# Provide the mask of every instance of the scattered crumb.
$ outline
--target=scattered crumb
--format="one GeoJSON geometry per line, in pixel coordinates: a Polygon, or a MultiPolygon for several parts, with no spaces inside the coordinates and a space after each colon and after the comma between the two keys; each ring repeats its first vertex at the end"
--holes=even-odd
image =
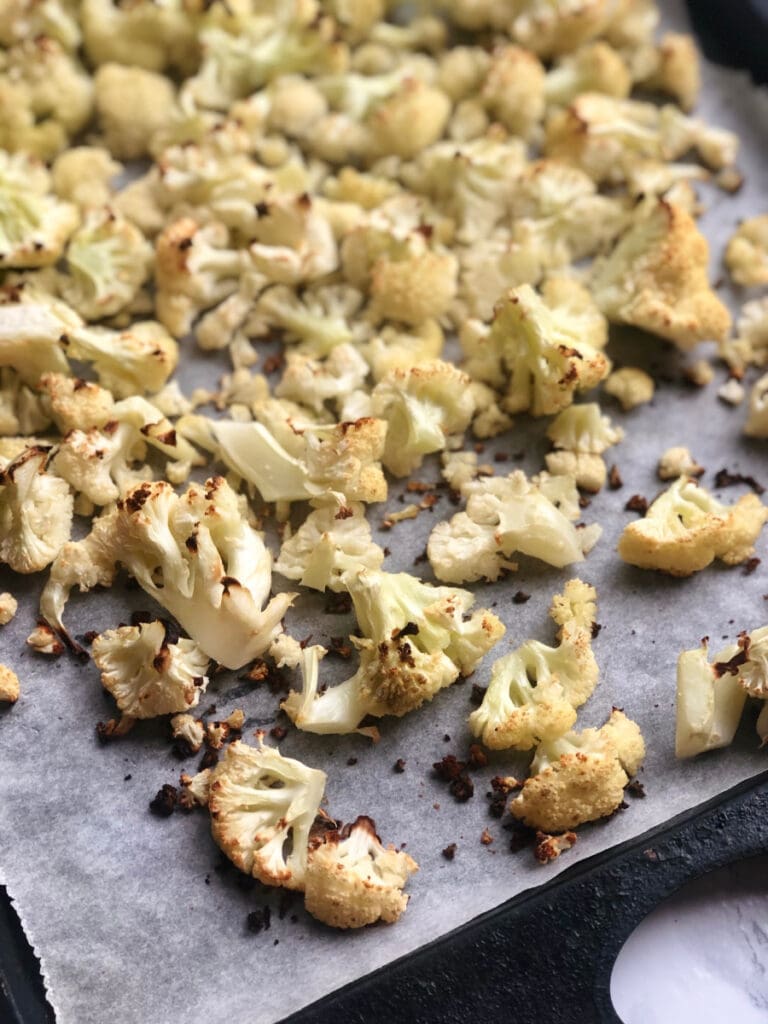
{"type": "Polygon", "coordinates": [[[560,835],[551,835],[541,832],[536,832],[534,851],[534,856],[539,863],[546,864],[557,858],[562,853],[572,848],[578,839],[574,832],[570,831],[560,835]]]}
{"type": "Polygon", "coordinates": [[[347,766],[355,766],[358,762],[358,758],[353,756],[352,756],[348,758],[346,762],[347,766]]]}
{"type": "Polygon", "coordinates": [[[650,402],[653,398],[655,390],[654,380],[644,371],[635,367],[625,367],[611,373],[603,384],[604,391],[619,401],[624,411],[628,411],[640,405],[650,402]]]}
{"type": "Polygon", "coordinates": [[[658,477],[663,480],[672,480],[684,475],[698,477],[705,472],[704,467],[698,464],[687,447],[680,446],[668,448],[662,455],[658,464],[658,477]]]}
{"type": "Polygon", "coordinates": [[[36,628],[27,638],[26,643],[38,653],[49,656],[56,657],[60,656],[64,651],[64,645],[58,637],[50,627],[41,623],[36,628]]]}
{"type": "Polygon", "coordinates": [[[486,846],[493,844],[494,839],[486,827],[481,834],[480,843],[486,846]]]}
{"type": "Polygon", "coordinates": [[[733,406],[737,406],[744,400],[746,393],[744,386],[737,379],[732,377],[718,389],[717,394],[722,401],[733,406]]]}
{"type": "Polygon", "coordinates": [[[481,705],[487,691],[487,688],[473,683],[470,694],[470,703],[474,706],[478,707],[481,705]]]}
{"type": "Polygon", "coordinates": [[[271,923],[271,910],[269,906],[264,906],[248,913],[246,920],[246,927],[249,932],[256,934],[270,929],[271,923]]]}
{"type": "Polygon", "coordinates": [[[637,798],[644,798],[646,794],[644,785],[637,779],[633,779],[625,788],[626,792],[637,798]]]}
{"type": "Polygon", "coordinates": [[[274,725],[270,730],[270,736],[275,739],[279,741],[285,738],[288,732],[287,728],[280,725],[274,725]]]}
{"type": "Polygon", "coordinates": [[[618,466],[614,464],[611,467],[608,474],[608,485],[610,490],[616,490],[623,487],[623,481],[618,466]]]}
{"type": "Polygon", "coordinates": [[[401,774],[405,772],[406,765],[406,761],[402,758],[398,758],[395,763],[392,770],[396,773],[401,774]]]}
{"type": "Polygon", "coordinates": [[[646,498],[639,494],[635,494],[630,497],[625,506],[625,510],[639,513],[644,516],[647,511],[649,503],[646,498]]]}
{"type": "Polygon", "coordinates": [[[531,595],[521,590],[517,590],[513,596],[512,600],[514,604],[523,604],[530,600],[531,595]]]}
{"type": "Polygon", "coordinates": [[[178,801],[178,792],[177,788],[169,784],[164,784],[149,804],[149,808],[152,814],[159,817],[167,817],[171,816],[178,801]]]}
{"type": "Polygon", "coordinates": [[[765,491],[765,487],[758,482],[754,476],[740,473],[732,473],[725,468],[723,468],[716,473],[714,480],[714,488],[721,488],[742,484],[749,486],[755,494],[762,495],[765,491]]]}
{"type": "Polygon", "coordinates": [[[761,559],[758,557],[751,557],[743,564],[743,575],[750,575],[755,572],[761,563],[761,559]]]}
{"type": "Polygon", "coordinates": [[[457,848],[457,844],[454,842],[445,847],[441,852],[443,857],[448,861],[452,861],[454,860],[457,848]]]}

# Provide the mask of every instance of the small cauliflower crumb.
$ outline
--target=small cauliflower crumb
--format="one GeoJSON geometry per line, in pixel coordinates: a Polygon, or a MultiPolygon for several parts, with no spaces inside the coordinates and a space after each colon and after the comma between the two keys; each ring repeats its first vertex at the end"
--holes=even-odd
{"type": "Polygon", "coordinates": [[[719,388],[717,393],[719,398],[726,403],[733,406],[737,406],[744,400],[746,393],[744,386],[740,381],[735,378],[731,378],[719,388]]]}
{"type": "Polygon", "coordinates": [[[8,592],[4,592],[0,594],[0,625],[5,625],[11,621],[15,615],[17,610],[18,604],[17,600],[8,592]]]}
{"type": "Polygon", "coordinates": [[[625,367],[611,373],[603,384],[603,390],[619,401],[624,411],[628,411],[640,405],[648,403],[653,399],[655,388],[654,382],[650,375],[641,369],[634,367],[625,367]]]}
{"type": "Polygon", "coordinates": [[[0,702],[11,703],[15,703],[18,699],[20,695],[20,687],[18,678],[12,670],[3,664],[0,664],[0,702]]]}
{"type": "Polygon", "coordinates": [[[688,448],[680,446],[667,449],[662,455],[658,464],[658,477],[663,480],[670,480],[685,475],[693,477],[697,477],[704,473],[704,468],[697,463],[688,448]]]}
{"type": "Polygon", "coordinates": [[[51,628],[44,624],[39,624],[27,638],[26,643],[38,653],[49,656],[58,656],[62,654],[64,650],[64,646],[56,634],[51,628]]]}
{"type": "Polygon", "coordinates": [[[686,368],[685,375],[690,382],[697,387],[705,387],[711,383],[714,379],[714,370],[711,364],[703,358],[695,362],[686,368]]]}

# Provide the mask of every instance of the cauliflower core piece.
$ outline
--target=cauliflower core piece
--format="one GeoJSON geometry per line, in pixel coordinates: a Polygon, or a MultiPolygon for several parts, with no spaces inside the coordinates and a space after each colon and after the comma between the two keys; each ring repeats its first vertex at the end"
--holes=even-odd
{"type": "Polygon", "coordinates": [[[20,686],[18,678],[12,670],[3,664],[0,664],[0,702],[9,703],[15,703],[18,699],[20,695],[20,686]]]}
{"type": "Polygon", "coordinates": [[[708,280],[708,245],[692,217],[680,207],[661,199],[648,210],[644,210],[610,254],[596,261],[592,271],[591,286],[596,302],[611,321],[634,325],[674,342],[682,351],[688,351],[704,340],[724,340],[732,325],[729,311],[711,289],[708,280]]]}
{"type": "Polygon", "coordinates": [[[196,706],[208,683],[206,675],[209,659],[193,640],[182,638],[174,642],[167,623],[159,619],[136,626],[124,626],[104,632],[94,639],[92,647],[93,658],[101,673],[102,683],[115,699],[121,713],[134,718],[148,718],[184,711],[196,706]]]}
{"type": "Polygon", "coordinates": [[[557,739],[540,744],[531,766],[531,777],[526,780],[520,793],[511,803],[509,808],[512,814],[529,826],[551,833],[558,833],[612,814],[622,802],[624,787],[637,772],[645,755],[645,746],[638,725],[615,709],[606,723],[599,729],[587,729],[579,733],[571,732],[557,739]]]}
{"type": "Polygon", "coordinates": [[[229,859],[241,870],[265,884],[300,890],[304,888],[307,865],[310,830],[318,812],[326,781],[326,773],[308,767],[296,760],[281,756],[278,749],[262,745],[256,748],[236,740],[226,747],[223,756],[210,775],[208,804],[213,838],[229,859]]]}
{"type": "Polygon", "coordinates": [[[344,929],[361,927],[379,920],[391,923],[397,921],[407,907],[408,898],[402,891],[410,875],[418,870],[418,865],[406,852],[383,846],[376,832],[375,821],[361,815],[352,823],[339,830],[326,832],[316,840],[311,840],[305,883],[305,907],[311,915],[330,926],[344,929]]]}
{"type": "Polygon", "coordinates": [[[687,576],[706,567],[717,557],[730,566],[743,562],[753,554],[755,542],[768,516],[768,511],[755,494],[743,495],[734,506],[724,506],[717,501],[691,477],[681,476],[651,504],[645,517],[627,525],[619,539],[618,551],[623,561],[641,568],[654,569],[676,576],[687,576]]]}
{"type": "Polygon", "coordinates": [[[676,719],[675,752],[678,758],[692,757],[707,750],[723,747],[732,743],[746,700],[747,692],[739,683],[738,673],[742,670],[736,663],[745,659],[738,657],[742,648],[733,644],[716,654],[711,664],[708,660],[707,642],[697,649],[681,652],[677,664],[676,719]]]}

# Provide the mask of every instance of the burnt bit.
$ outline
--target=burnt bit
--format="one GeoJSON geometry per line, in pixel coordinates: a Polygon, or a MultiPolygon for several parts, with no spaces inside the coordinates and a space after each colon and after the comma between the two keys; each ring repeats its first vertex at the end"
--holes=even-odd
{"type": "Polygon", "coordinates": [[[761,559],[755,556],[748,559],[743,566],[743,575],[747,576],[753,574],[757,569],[761,563],[761,559]]]}
{"type": "Polygon", "coordinates": [[[623,480],[618,466],[614,464],[610,468],[608,475],[608,486],[610,490],[617,490],[623,487],[623,480]]]}
{"type": "Polygon", "coordinates": [[[512,598],[513,604],[524,604],[531,599],[531,594],[527,593],[522,590],[517,590],[512,598]]]}
{"type": "Polygon", "coordinates": [[[538,831],[535,836],[534,855],[537,861],[542,864],[548,863],[559,857],[561,853],[570,850],[578,839],[575,832],[569,831],[559,835],[551,835],[538,831]]]}
{"type": "Polygon", "coordinates": [[[454,841],[444,848],[441,852],[442,857],[449,861],[453,861],[455,857],[457,849],[457,845],[454,841]]]}
{"type": "Polygon", "coordinates": [[[456,801],[460,803],[468,801],[474,794],[474,784],[468,775],[461,775],[449,784],[449,791],[456,801]]]}
{"type": "Polygon", "coordinates": [[[406,761],[402,758],[398,758],[393,766],[393,771],[398,774],[404,773],[406,768],[406,761]]]}
{"type": "Polygon", "coordinates": [[[509,454],[505,452],[498,452],[494,454],[494,462],[499,463],[503,463],[509,461],[509,454]]]}
{"type": "Polygon", "coordinates": [[[263,660],[258,659],[251,667],[241,678],[245,681],[258,682],[265,680],[270,676],[270,668],[263,660]]]}
{"type": "Polygon", "coordinates": [[[634,779],[625,787],[625,791],[635,798],[645,798],[646,794],[645,787],[638,779],[634,779]]]}
{"type": "Polygon", "coordinates": [[[511,832],[509,847],[511,853],[517,853],[533,844],[536,839],[536,831],[516,820],[504,827],[511,832]]]}
{"type": "Polygon", "coordinates": [[[419,631],[419,628],[417,624],[409,621],[401,630],[393,630],[392,639],[401,638],[412,635],[418,635],[419,631]]]}
{"type": "Polygon", "coordinates": [[[330,637],[330,645],[328,649],[328,654],[336,656],[345,659],[351,658],[352,648],[344,637],[330,637]]]}
{"type": "Polygon", "coordinates": [[[132,490],[124,500],[125,506],[130,513],[139,512],[150,496],[152,491],[152,485],[146,482],[132,490]]]}
{"type": "Polygon", "coordinates": [[[473,683],[470,694],[470,702],[473,706],[478,707],[481,705],[487,691],[487,688],[473,683]]]}
{"type": "Polygon", "coordinates": [[[208,748],[204,753],[200,761],[198,770],[202,771],[208,768],[211,768],[218,764],[218,753],[213,749],[208,748]]]}
{"type": "Polygon", "coordinates": [[[648,509],[649,504],[647,499],[643,496],[639,494],[634,494],[629,499],[625,505],[625,510],[638,513],[641,515],[645,515],[648,509]]]}
{"type": "Polygon", "coordinates": [[[728,661],[714,663],[713,668],[713,672],[716,678],[720,678],[726,674],[738,675],[739,669],[745,664],[748,659],[751,642],[750,636],[746,631],[742,631],[739,635],[737,641],[739,648],[738,652],[731,657],[728,661]]]}
{"type": "Polygon", "coordinates": [[[346,592],[334,593],[329,594],[324,607],[324,613],[338,615],[348,614],[352,608],[352,600],[350,594],[346,592]]]}
{"type": "Polygon", "coordinates": [[[352,756],[348,758],[346,762],[347,766],[353,766],[357,765],[358,761],[357,757],[352,756]]]}
{"type": "Polygon", "coordinates": [[[90,630],[85,633],[77,636],[76,639],[80,642],[85,645],[90,646],[99,634],[96,630],[90,630]]]}
{"type": "Polygon", "coordinates": [[[464,802],[471,798],[474,792],[474,784],[466,773],[467,763],[458,760],[453,754],[449,754],[433,764],[433,770],[439,779],[449,783],[449,791],[457,802],[464,802]]]}
{"type": "Polygon", "coordinates": [[[346,506],[341,506],[335,514],[334,517],[335,520],[344,520],[354,516],[354,510],[346,506]]]}
{"type": "Polygon", "coordinates": [[[591,506],[592,500],[584,495],[580,495],[578,500],[579,508],[585,509],[591,506]]]}
{"type": "Polygon", "coordinates": [[[413,565],[416,566],[423,563],[427,561],[428,557],[426,547],[420,554],[415,557],[413,561],[413,565]]]}
{"type": "Polygon", "coordinates": [[[178,801],[178,789],[170,784],[164,784],[149,804],[149,808],[151,813],[158,817],[166,818],[171,816],[178,801]]]}
{"type": "Polygon", "coordinates": [[[592,639],[596,639],[603,628],[601,623],[593,622],[591,628],[591,635],[592,639]]]}
{"type": "Polygon", "coordinates": [[[285,362],[285,358],[283,353],[276,353],[269,356],[264,360],[263,371],[265,375],[271,375],[283,369],[285,362]]]}
{"type": "Polygon", "coordinates": [[[269,906],[262,906],[253,911],[249,912],[246,918],[246,925],[247,931],[256,934],[270,929],[271,923],[271,910],[269,906]]]}
{"type": "Polygon", "coordinates": [[[474,768],[482,768],[487,766],[488,760],[487,755],[480,745],[476,744],[471,744],[469,752],[469,767],[474,768]]]}
{"type": "Polygon", "coordinates": [[[493,837],[486,827],[481,834],[480,841],[482,845],[488,846],[492,844],[494,840],[493,837]]]}
{"type": "Polygon", "coordinates": [[[753,476],[740,473],[732,473],[725,468],[716,472],[714,479],[714,484],[715,488],[722,488],[742,484],[749,486],[755,494],[762,495],[765,491],[765,487],[758,482],[753,476]]]}
{"type": "Polygon", "coordinates": [[[274,725],[270,730],[270,736],[276,740],[280,741],[286,737],[288,732],[287,728],[280,725],[274,725]]]}

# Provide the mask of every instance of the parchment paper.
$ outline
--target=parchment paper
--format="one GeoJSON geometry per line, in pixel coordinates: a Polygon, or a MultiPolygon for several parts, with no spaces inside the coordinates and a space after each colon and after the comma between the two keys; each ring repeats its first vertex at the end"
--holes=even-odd
{"type": "MultiPolygon", "coordinates": [[[[715,565],[687,580],[673,580],[623,566],[614,551],[620,529],[634,516],[622,508],[634,492],[650,498],[661,488],[654,471],[659,454],[672,444],[687,444],[707,470],[706,485],[721,466],[752,473],[768,484],[765,445],[740,436],[746,410],[726,408],[716,397],[716,384],[698,392],[680,379],[685,359],[660,341],[629,331],[609,347],[615,362],[650,367],[660,382],[654,403],[627,415],[608,409],[627,430],[626,440],[606,456],[620,466],[624,488],[596,496],[583,519],[603,523],[605,535],[577,574],[598,586],[601,631],[595,642],[602,682],[579,716],[578,727],[601,723],[615,704],[640,722],[649,754],[642,777],[648,794],[604,824],[581,829],[575,849],[548,867],[537,866],[529,852],[510,854],[507,833],[488,813],[485,791],[493,774],[522,772],[525,760],[495,754],[486,769],[474,773],[476,796],[460,806],[430,774],[431,764],[449,752],[464,754],[470,738],[465,725],[471,684],[455,685],[417,713],[383,722],[378,747],[361,737],[313,737],[290,731],[280,749],[328,771],[328,809],[347,821],[359,812],[375,816],[384,841],[403,842],[422,867],[410,884],[411,904],[399,924],[337,934],[306,917],[299,902],[279,919],[279,893],[243,886],[236,871],[223,869],[204,812],[159,820],[148,813],[148,802],[162,784],[177,781],[179,769],[193,770],[197,758],[181,764],[172,757],[162,725],[145,724],[124,740],[101,748],[95,740],[94,723],[114,713],[93,665],[41,658],[24,649],[24,640],[34,625],[41,579],[24,579],[0,569],[0,585],[21,599],[17,620],[0,632],[1,658],[18,672],[24,692],[17,706],[0,714],[0,879],[8,888],[38,956],[59,1024],[179,1024],[190,1021],[270,1023],[467,921],[591,854],[640,834],[766,768],[766,753],[758,750],[753,718],[745,722],[732,748],[681,764],[673,755],[675,667],[677,654],[707,634],[716,642],[768,622],[765,535],[757,545],[764,562],[753,575],[715,565]],[[267,902],[273,907],[272,928],[255,935],[246,929],[246,913],[267,902]],[[455,861],[444,860],[441,849],[457,842],[455,861]],[[487,826],[495,841],[484,847],[479,836],[487,826]],[[398,757],[407,761],[403,775],[392,771],[398,757]]],[[[713,275],[719,277],[722,246],[740,218],[763,211],[768,105],[742,74],[708,67],[701,114],[740,133],[745,187],[735,198],[703,188],[709,210],[701,222],[713,248],[713,275]]],[[[493,605],[509,631],[472,680],[486,684],[493,659],[530,637],[553,641],[546,609],[568,575],[524,562],[519,573],[496,585],[478,587],[478,604],[493,605]],[[526,605],[510,602],[518,588],[533,594],[526,605]]],[[[201,707],[216,701],[220,718],[237,706],[249,715],[244,735],[274,722],[279,696],[227,673],[214,679],[201,707]]],[[[74,633],[107,628],[128,620],[130,609],[153,607],[142,593],[122,587],[72,600],[68,617],[74,633]]],[[[400,524],[379,539],[391,549],[385,569],[416,571],[430,579],[428,563],[412,566],[436,520],[455,512],[444,497],[434,512],[400,524]]],[[[527,426],[521,416],[516,431],[486,451],[525,452],[524,459],[496,466],[500,473],[519,465],[532,473],[542,468],[545,423],[527,426]]],[[[295,636],[312,633],[316,643],[349,632],[352,622],[323,612],[323,601],[302,600],[288,622],[295,636]]],[[[185,386],[211,376],[211,363],[193,360],[181,375],[185,386]]],[[[374,524],[398,504],[394,487],[388,503],[370,509],[374,524]]],[[[325,677],[343,678],[351,666],[325,660],[325,677]]],[[[668,3],[667,21],[683,25],[682,3],[668,3]]],[[[437,480],[437,466],[429,463],[418,476],[437,480]]],[[[741,489],[731,488],[720,496],[734,501],[741,489]]]]}

